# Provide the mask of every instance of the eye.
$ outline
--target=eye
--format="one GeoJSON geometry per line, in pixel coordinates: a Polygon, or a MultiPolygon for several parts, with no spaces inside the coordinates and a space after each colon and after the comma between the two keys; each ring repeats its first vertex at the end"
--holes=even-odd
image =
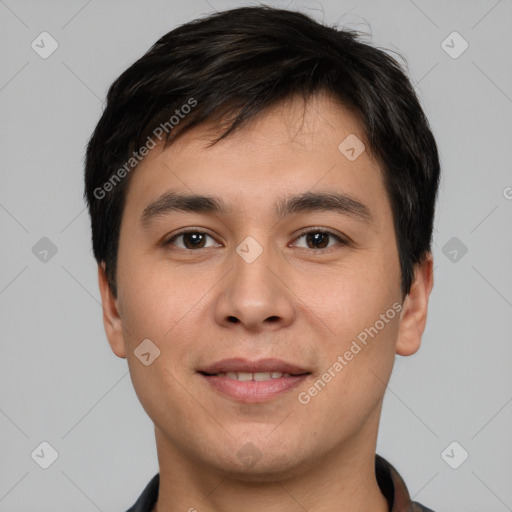
{"type": "Polygon", "coordinates": [[[325,249],[331,247],[336,244],[329,245],[329,236],[331,239],[335,239],[341,244],[345,246],[347,242],[340,237],[329,231],[324,230],[316,228],[313,228],[308,231],[301,234],[296,240],[300,240],[301,238],[305,238],[306,247],[302,246],[302,248],[317,250],[320,249],[325,249]]]}
{"type": "Polygon", "coordinates": [[[181,249],[189,249],[191,250],[207,248],[208,246],[205,245],[207,237],[213,240],[211,236],[204,232],[196,231],[186,231],[175,235],[164,243],[164,245],[174,245],[181,249]],[[175,241],[181,239],[182,241],[182,245],[175,243],[175,241]]]}
{"type": "MultiPolygon", "coordinates": [[[[180,249],[189,250],[197,250],[211,247],[223,245],[216,243],[212,236],[205,232],[197,231],[185,231],[175,235],[166,241],[163,245],[173,245],[180,249]],[[215,242],[211,245],[207,245],[208,238],[215,242]]],[[[337,240],[338,244],[346,245],[348,243],[337,235],[329,231],[317,228],[313,228],[299,235],[296,240],[304,239],[306,245],[298,246],[302,248],[315,250],[322,249],[329,249],[336,243],[329,243],[337,240]]]]}

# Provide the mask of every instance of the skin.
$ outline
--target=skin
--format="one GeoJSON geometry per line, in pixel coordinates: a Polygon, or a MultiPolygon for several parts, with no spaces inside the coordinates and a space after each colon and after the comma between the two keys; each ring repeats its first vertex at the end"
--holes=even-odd
{"type": "Polygon", "coordinates": [[[377,434],[383,398],[396,355],[409,356],[419,349],[427,317],[428,300],[433,284],[432,255],[417,267],[412,289],[402,303],[398,254],[391,210],[383,185],[380,168],[367,149],[354,161],[349,161],[337,147],[351,133],[364,142],[363,129],[350,112],[325,95],[314,96],[305,105],[295,97],[280,103],[209,149],[213,127],[205,124],[193,129],[164,150],[158,145],[139,165],[130,182],[121,227],[118,257],[118,295],[115,299],[108,286],[103,263],[98,268],[106,334],[114,354],[128,361],[134,389],[154,425],[161,476],[157,512],[197,509],[202,512],[217,511],[388,511],[387,503],[376,482],[374,464],[377,434]],[[299,387],[262,404],[242,404],[213,390],[196,369],[228,357],[262,358],[276,357],[304,367],[314,373],[299,387]],[[300,213],[277,220],[271,208],[278,198],[305,191],[335,191],[350,194],[369,207],[374,220],[372,225],[333,211],[300,213]],[[166,190],[220,196],[230,208],[230,215],[176,212],[157,218],[144,228],[140,220],[144,208],[166,190]],[[396,301],[404,307],[307,405],[298,402],[298,393],[305,391],[344,353],[359,333],[376,322],[396,301]],[[249,235],[261,245],[263,253],[251,264],[242,259],[234,249],[249,235]],[[162,351],[148,367],[135,358],[134,351],[143,339],[149,339],[162,351]],[[300,234],[308,227],[317,227],[351,239],[347,245],[330,236],[327,242],[312,242],[300,234]],[[191,248],[190,238],[178,237],[171,246],[162,243],[183,228],[206,233],[203,250],[191,248]],[[252,467],[235,455],[249,442],[257,448],[260,459],[252,467]]]}

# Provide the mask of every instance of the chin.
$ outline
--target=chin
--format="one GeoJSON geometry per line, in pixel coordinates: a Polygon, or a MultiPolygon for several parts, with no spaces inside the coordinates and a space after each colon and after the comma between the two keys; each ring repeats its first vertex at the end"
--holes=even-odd
{"type": "MultiPolygon", "coordinates": [[[[275,443],[268,442],[263,446],[264,441],[256,442],[247,441],[248,437],[237,449],[226,444],[219,446],[215,453],[208,453],[215,459],[208,461],[219,470],[230,474],[230,479],[246,482],[270,482],[287,479],[302,474],[314,465],[314,461],[307,459],[306,452],[303,445],[296,447],[286,446],[279,440],[275,443]]],[[[265,439],[264,435],[259,439],[265,439]]]]}

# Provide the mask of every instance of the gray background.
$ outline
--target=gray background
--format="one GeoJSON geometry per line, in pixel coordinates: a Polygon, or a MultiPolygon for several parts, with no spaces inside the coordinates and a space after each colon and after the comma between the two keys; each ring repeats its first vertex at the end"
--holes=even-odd
{"type": "MultiPolygon", "coordinates": [[[[164,33],[182,23],[209,12],[250,3],[215,0],[173,1],[0,1],[0,48],[1,168],[0,213],[2,248],[0,255],[0,316],[2,341],[0,363],[0,511],[125,511],[158,469],[152,424],[133,391],[126,362],[111,353],[103,329],[95,263],[90,246],[89,221],[82,197],[83,149],[102,111],[102,103],[110,83],[164,33]],[[46,440],[59,454],[49,469],[42,469],[30,455],[46,440]],[[30,45],[46,30],[60,46],[45,60],[30,45]],[[50,239],[58,252],[42,255],[48,241],[38,242],[43,237],[50,239]]],[[[377,450],[402,472],[413,498],[440,512],[500,512],[512,509],[512,386],[510,369],[512,360],[512,180],[510,147],[512,142],[512,0],[444,1],[396,0],[385,2],[357,0],[315,2],[273,2],[279,6],[303,10],[320,20],[370,32],[376,45],[400,52],[408,61],[409,71],[439,144],[443,173],[434,235],[435,281],[422,348],[411,358],[398,358],[386,396],[377,450]],[[455,59],[442,48],[441,43],[455,30],[470,44],[467,50],[455,59]],[[440,454],[455,440],[470,456],[457,470],[447,465],[461,463],[461,447],[440,454]]],[[[452,52],[461,51],[461,39],[447,38],[452,52]]]]}

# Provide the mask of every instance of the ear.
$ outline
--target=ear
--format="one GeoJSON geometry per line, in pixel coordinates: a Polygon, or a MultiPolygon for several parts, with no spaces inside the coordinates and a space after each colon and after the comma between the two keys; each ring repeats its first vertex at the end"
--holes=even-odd
{"type": "Polygon", "coordinates": [[[433,285],[433,258],[431,253],[422,262],[415,265],[415,276],[409,293],[404,300],[396,346],[396,353],[403,356],[413,355],[420,348],[421,342],[421,338],[425,328],[427,316],[428,302],[433,285]]]}
{"type": "Polygon", "coordinates": [[[118,311],[118,302],[112,293],[107,278],[105,270],[105,261],[98,265],[98,275],[99,287],[102,299],[103,317],[104,328],[110,345],[113,352],[120,358],[126,358],[126,352],[123,335],[122,321],[118,311]]]}

